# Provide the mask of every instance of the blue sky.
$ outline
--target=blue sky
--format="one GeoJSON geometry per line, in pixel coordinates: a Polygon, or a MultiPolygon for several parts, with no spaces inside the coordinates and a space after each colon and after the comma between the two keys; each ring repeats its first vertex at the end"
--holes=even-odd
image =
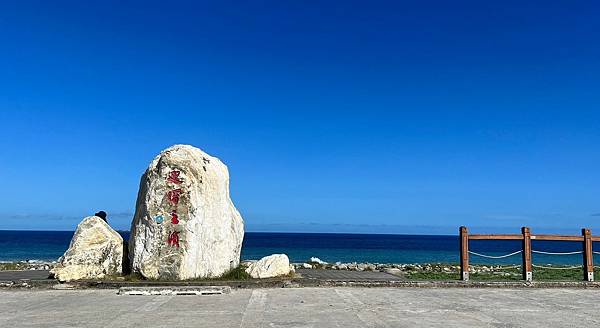
{"type": "Polygon", "coordinates": [[[179,143],[192,144],[223,160],[230,168],[232,197],[251,231],[377,232],[382,233],[454,233],[460,224],[484,231],[516,231],[524,224],[538,230],[577,232],[583,226],[600,229],[600,34],[599,5],[592,1],[518,1],[318,2],[297,1],[205,2],[52,2],[17,1],[0,3],[0,182],[0,229],[72,230],[81,218],[101,209],[108,211],[111,224],[120,229],[129,229],[140,177],[152,158],[166,147],[179,143]]]}

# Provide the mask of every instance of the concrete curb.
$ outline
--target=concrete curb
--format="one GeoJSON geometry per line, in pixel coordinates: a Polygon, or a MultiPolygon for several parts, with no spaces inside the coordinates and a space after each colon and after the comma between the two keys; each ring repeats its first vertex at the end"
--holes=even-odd
{"type": "Polygon", "coordinates": [[[0,289],[14,288],[21,289],[107,289],[134,288],[192,288],[225,287],[231,289],[285,288],[319,287],[323,288],[334,287],[357,287],[380,288],[600,288],[600,282],[544,281],[527,283],[518,281],[514,282],[452,281],[417,281],[395,280],[380,281],[342,280],[327,280],[299,278],[295,279],[273,279],[238,281],[213,281],[215,280],[180,282],[152,281],[80,281],[64,284],[54,280],[34,280],[0,281],[0,289]]]}
{"type": "Polygon", "coordinates": [[[151,287],[123,287],[119,288],[118,295],[152,296],[153,295],[193,295],[197,296],[204,295],[214,295],[229,294],[232,289],[228,286],[172,286],[168,287],[156,286],[151,287]]]}

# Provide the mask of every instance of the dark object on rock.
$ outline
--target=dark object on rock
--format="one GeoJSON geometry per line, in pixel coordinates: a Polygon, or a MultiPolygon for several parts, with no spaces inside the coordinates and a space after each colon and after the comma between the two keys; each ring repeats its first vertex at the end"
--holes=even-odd
{"type": "Polygon", "coordinates": [[[106,222],[107,222],[107,213],[104,211],[100,211],[94,214],[94,215],[101,218],[102,219],[106,222]]]}

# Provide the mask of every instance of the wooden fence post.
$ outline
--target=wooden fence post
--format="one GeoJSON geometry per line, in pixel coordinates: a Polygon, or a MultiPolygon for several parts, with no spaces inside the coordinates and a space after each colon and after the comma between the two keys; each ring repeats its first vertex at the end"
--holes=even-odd
{"type": "Polygon", "coordinates": [[[583,244],[583,261],[584,281],[594,281],[593,255],[592,242],[592,238],[590,229],[585,228],[581,230],[584,239],[583,244]]]}
{"type": "Polygon", "coordinates": [[[523,280],[530,282],[532,281],[532,267],[531,244],[531,233],[529,227],[522,227],[523,242],[522,245],[522,262],[523,260],[522,268],[523,280]]]}
{"type": "Polygon", "coordinates": [[[460,256],[461,278],[464,282],[469,280],[469,264],[468,241],[468,229],[464,226],[459,227],[460,249],[460,256]]]}

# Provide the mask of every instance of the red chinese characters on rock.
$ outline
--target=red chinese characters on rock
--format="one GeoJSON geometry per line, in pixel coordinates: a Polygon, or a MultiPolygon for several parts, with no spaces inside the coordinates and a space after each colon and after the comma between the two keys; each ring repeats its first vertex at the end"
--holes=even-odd
{"type": "Polygon", "coordinates": [[[177,246],[175,247],[179,248],[179,232],[175,231],[169,234],[168,241],[168,245],[173,246],[177,246]]]}
{"type": "Polygon", "coordinates": [[[182,192],[182,189],[176,189],[169,191],[167,194],[167,198],[170,203],[175,206],[179,203],[180,196],[182,192]]]}
{"type": "Polygon", "coordinates": [[[175,184],[180,184],[184,181],[179,177],[181,172],[176,170],[170,172],[166,180],[175,184]]]}
{"type": "Polygon", "coordinates": [[[177,224],[179,223],[178,216],[175,210],[173,210],[171,214],[171,223],[173,224],[177,224]]]}
{"type": "MultiPolygon", "coordinates": [[[[177,213],[177,204],[178,206],[183,190],[180,188],[179,188],[168,191],[166,196],[171,208],[171,224],[176,225],[180,223],[178,214],[177,213]]],[[[173,170],[167,175],[166,179],[168,183],[172,183],[176,185],[181,185],[183,181],[180,176],[181,172],[177,170],[173,170]]],[[[180,247],[180,232],[176,231],[169,232],[167,243],[169,246],[180,247]]]]}

